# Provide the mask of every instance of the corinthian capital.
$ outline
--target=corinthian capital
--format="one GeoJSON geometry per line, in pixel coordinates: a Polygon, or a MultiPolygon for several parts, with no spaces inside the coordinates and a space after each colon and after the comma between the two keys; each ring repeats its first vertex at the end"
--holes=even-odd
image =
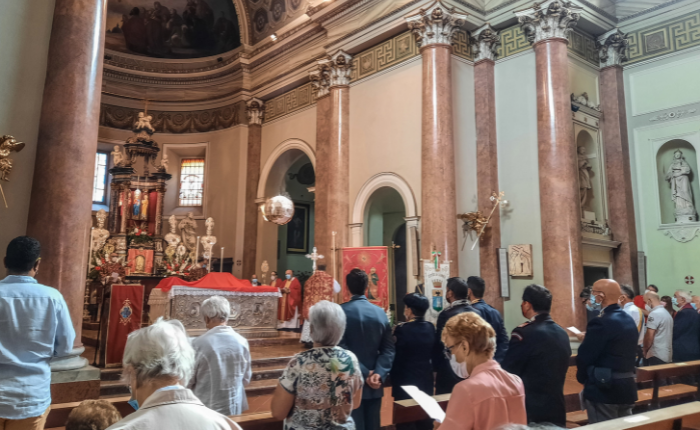
{"type": "Polygon", "coordinates": [[[315,93],[316,98],[323,97],[329,93],[330,83],[330,70],[327,64],[330,60],[325,59],[317,61],[317,67],[309,73],[309,77],[313,92],[315,93]]]}
{"type": "Polygon", "coordinates": [[[455,8],[449,8],[443,4],[440,0],[436,0],[431,6],[426,9],[420,9],[418,13],[405,18],[409,28],[414,35],[417,43],[420,48],[430,45],[439,44],[451,45],[455,34],[458,29],[463,26],[466,21],[467,15],[456,11],[455,8]]]}
{"type": "Polygon", "coordinates": [[[494,61],[497,54],[497,47],[500,43],[500,37],[496,31],[491,27],[489,23],[487,23],[473,32],[470,41],[471,42],[474,55],[474,63],[483,60],[489,60],[494,61]]]}
{"type": "Polygon", "coordinates": [[[629,44],[628,35],[616,28],[604,34],[597,39],[596,44],[599,53],[600,67],[603,68],[605,67],[621,65],[621,63],[627,61],[626,51],[629,44]]]}
{"type": "Polygon", "coordinates": [[[248,118],[248,125],[261,125],[263,120],[264,114],[264,103],[261,99],[253,98],[246,102],[246,110],[248,118]]]}
{"type": "Polygon", "coordinates": [[[532,7],[515,13],[524,32],[530,43],[536,43],[543,40],[560,38],[561,39],[567,39],[570,32],[576,25],[583,9],[566,0],[547,0],[540,3],[535,3],[532,7]]]}
{"type": "Polygon", "coordinates": [[[337,52],[331,57],[327,64],[330,70],[329,79],[330,83],[330,87],[341,86],[346,86],[350,84],[350,81],[353,67],[352,56],[341,50],[337,52]]]}

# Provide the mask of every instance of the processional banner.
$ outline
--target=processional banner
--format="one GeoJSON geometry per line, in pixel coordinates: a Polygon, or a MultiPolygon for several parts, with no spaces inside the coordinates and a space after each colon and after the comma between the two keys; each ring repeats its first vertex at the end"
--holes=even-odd
{"type": "Polygon", "coordinates": [[[143,311],[144,293],[144,286],[139,284],[130,284],[126,285],[116,284],[112,286],[111,294],[105,351],[105,359],[106,367],[121,366],[126,342],[128,335],[132,332],[141,328],[141,324],[143,311]]]}
{"type": "Polygon", "coordinates": [[[435,323],[441,310],[448,306],[445,299],[447,279],[450,277],[449,263],[436,263],[434,259],[430,260],[424,260],[424,290],[425,296],[430,300],[430,306],[428,311],[425,316],[425,320],[435,323]]]}
{"type": "Polygon", "coordinates": [[[382,308],[386,311],[389,306],[389,278],[390,274],[388,265],[389,261],[388,256],[388,247],[384,246],[375,246],[373,247],[364,247],[342,248],[342,268],[343,272],[342,281],[344,302],[350,301],[351,295],[346,284],[346,277],[353,269],[358,268],[366,272],[369,278],[368,289],[366,295],[368,300],[372,303],[382,308]]]}

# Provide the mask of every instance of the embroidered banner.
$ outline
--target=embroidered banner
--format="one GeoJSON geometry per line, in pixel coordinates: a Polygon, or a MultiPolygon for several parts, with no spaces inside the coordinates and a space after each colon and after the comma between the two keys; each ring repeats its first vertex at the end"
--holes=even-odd
{"type": "Polygon", "coordinates": [[[425,320],[435,323],[440,312],[449,305],[446,300],[446,286],[450,271],[449,267],[449,263],[439,263],[436,268],[435,260],[423,260],[424,288],[423,294],[429,299],[431,305],[425,315],[425,320]]]}
{"type": "Polygon", "coordinates": [[[126,342],[128,335],[141,327],[143,309],[144,293],[144,286],[139,284],[132,284],[126,285],[114,284],[111,291],[109,315],[105,350],[106,366],[108,367],[121,366],[126,342]]]}
{"type": "Polygon", "coordinates": [[[384,246],[377,246],[373,247],[342,248],[343,288],[343,298],[345,302],[350,300],[351,294],[347,288],[346,281],[346,277],[352,269],[358,268],[366,272],[369,278],[368,287],[366,294],[368,300],[372,303],[388,311],[389,301],[389,293],[388,289],[389,283],[388,252],[388,248],[384,246]]]}

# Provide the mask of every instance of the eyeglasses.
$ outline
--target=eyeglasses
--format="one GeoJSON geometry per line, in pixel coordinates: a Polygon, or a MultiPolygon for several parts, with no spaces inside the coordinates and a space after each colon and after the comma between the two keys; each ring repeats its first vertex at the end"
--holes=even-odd
{"type": "Polygon", "coordinates": [[[448,360],[451,359],[452,354],[451,349],[460,344],[462,342],[460,342],[450,346],[445,346],[444,351],[445,356],[448,360]]]}

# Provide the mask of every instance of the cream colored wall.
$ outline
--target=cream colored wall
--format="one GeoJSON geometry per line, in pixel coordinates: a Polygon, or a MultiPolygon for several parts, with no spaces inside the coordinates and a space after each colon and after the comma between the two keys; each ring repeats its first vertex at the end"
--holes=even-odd
{"type": "Polygon", "coordinates": [[[599,86],[599,71],[574,55],[570,55],[568,69],[570,88],[570,92],[578,96],[585,92],[588,93],[589,101],[596,105],[600,104],[599,86]]]}
{"type": "MultiPolygon", "coordinates": [[[[0,135],[12,135],[18,140],[26,143],[25,149],[18,153],[12,153],[11,157],[14,161],[14,168],[9,177],[9,182],[1,181],[9,208],[5,208],[4,203],[0,201],[0,254],[4,255],[8,243],[13,238],[25,234],[28,215],[39,125],[49,43],[54,5],[54,0],[24,0],[20,1],[4,2],[0,20],[0,97],[0,135]]],[[[0,270],[0,277],[5,277],[4,265],[0,270]]]]}
{"type": "MultiPolygon", "coordinates": [[[[216,257],[220,257],[221,247],[225,247],[224,258],[234,258],[234,275],[240,276],[242,267],[235,264],[237,260],[242,260],[243,224],[243,205],[245,194],[245,184],[247,137],[247,126],[237,126],[232,128],[205,133],[183,134],[174,134],[156,133],[153,138],[162,146],[167,147],[171,144],[207,144],[204,204],[203,216],[197,216],[197,234],[201,236],[206,234],[205,220],[209,217],[214,218],[215,224],[213,235],[218,238],[213,252],[216,257]]],[[[99,138],[101,142],[113,144],[122,143],[133,134],[129,131],[104,127],[100,127],[99,138]]],[[[171,214],[165,211],[162,234],[166,234],[169,227],[167,219],[171,214]]],[[[170,190],[177,190],[178,178],[174,177],[167,183],[170,190]]]]}

